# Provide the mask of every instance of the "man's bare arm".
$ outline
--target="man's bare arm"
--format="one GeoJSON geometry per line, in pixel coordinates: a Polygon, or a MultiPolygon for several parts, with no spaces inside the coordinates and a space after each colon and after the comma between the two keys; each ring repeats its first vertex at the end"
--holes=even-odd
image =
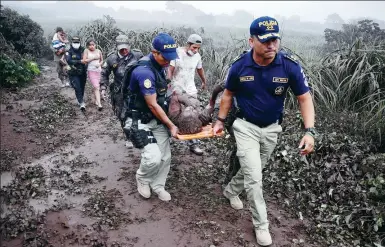
{"type": "Polygon", "coordinates": [[[223,118],[223,119],[226,118],[229,111],[231,107],[233,95],[233,94],[235,94],[227,89],[225,89],[223,94],[222,97],[220,105],[220,111],[219,109],[218,117],[223,118]]]}
{"type": "Polygon", "coordinates": [[[214,88],[214,89],[212,93],[211,97],[209,101],[210,106],[212,106],[212,108],[215,104],[215,102],[219,94],[219,93],[223,92],[225,88],[224,89],[224,85],[223,83],[218,85],[214,88]]]}
{"type": "Polygon", "coordinates": [[[167,74],[167,78],[171,80],[174,74],[175,68],[175,67],[171,65],[168,67],[167,74]]]}
{"type": "Polygon", "coordinates": [[[304,123],[305,128],[310,128],[314,127],[315,115],[314,106],[312,98],[310,93],[308,92],[306,93],[296,97],[299,103],[302,117],[303,117],[304,123]]]}
{"type": "Polygon", "coordinates": [[[203,89],[206,85],[206,80],[204,70],[203,68],[199,68],[201,69],[197,69],[197,72],[202,82],[202,87],[203,89]]]}

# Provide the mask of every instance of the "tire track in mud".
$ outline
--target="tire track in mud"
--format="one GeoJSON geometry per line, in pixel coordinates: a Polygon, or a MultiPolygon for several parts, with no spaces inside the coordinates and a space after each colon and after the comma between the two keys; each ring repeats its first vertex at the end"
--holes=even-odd
{"type": "MultiPolygon", "coordinates": [[[[202,140],[203,147],[210,152],[201,157],[190,154],[186,145],[177,141],[172,142],[172,164],[166,189],[171,193],[172,201],[168,203],[162,202],[154,195],[145,201],[136,191],[135,172],[140,161],[140,153],[136,150],[128,150],[125,146],[122,132],[107,103],[103,102],[104,110],[100,113],[91,102],[90,97],[86,97],[87,110],[85,117],[77,107],[73,89],[69,88],[59,88],[53,63],[49,62],[38,82],[2,100],[2,137],[10,141],[1,146],[2,154],[6,155],[6,167],[2,167],[1,182],[4,204],[1,221],[3,238],[2,246],[160,246],[257,246],[252,226],[249,210],[233,210],[221,193],[226,170],[222,157],[215,157],[216,144],[213,140],[202,140]],[[49,104],[56,106],[51,109],[49,104]]],[[[290,217],[279,207],[279,203],[271,201],[267,195],[271,231],[275,242],[274,246],[319,246],[308,242],[303,223],[290,217]]],[[[91,88],[87,83],[86,96],[91,95],[91,88]]]]}

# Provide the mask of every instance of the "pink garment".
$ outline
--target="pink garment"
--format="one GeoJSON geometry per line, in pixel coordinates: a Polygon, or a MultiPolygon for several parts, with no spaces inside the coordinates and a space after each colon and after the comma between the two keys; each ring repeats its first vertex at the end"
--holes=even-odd
{"type": "Polygon", "coordinates": [[[100,71],[87,71],[88,73],[88,78],[91,83],[92,84],[94,88],[99,88],[100,86],[99,81],[100,83],[101,73],[100,71]]]}

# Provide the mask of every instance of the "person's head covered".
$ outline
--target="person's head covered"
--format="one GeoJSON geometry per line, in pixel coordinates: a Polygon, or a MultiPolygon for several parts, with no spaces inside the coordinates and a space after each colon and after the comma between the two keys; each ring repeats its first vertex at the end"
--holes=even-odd
{"type": "Polygon", "coordinates": [[[188,38],[187,43],[192,45],[193,44],[197,44],[201,45],[202,43],[202,37],[200,35],[196,34],[191,34],[188,38]]]}
{"type": "Polygon", "coordinates": [[[125,49],[129,49],[130,47],[129,40],[128,36],[121,34],[116,37],[116,40],[117,50],[125,49]]]}
{"type": "Polygon", "coordinates": [[[80,42],[81,44],[81,40],[79,36],[73,36],[71,39],[71,46],[76,49],[79,49],[80,45],[81,46],[80,42]]]}
{"type": "Polygon", "coordinates": [[[153,39],[152,44],[152,53],[154,56],[156,60],[161,66],[165,66],[166,65],[171,61],[177,59],[178,57],[176,49],[177,49],[177,45],[175,41],[169,34],[165,33],[160,33],[153,39]]]}
{"type": "Polygon", "coordinates": [[[188,37],[187,42],[187,53],[189,56],[193,56],[194,55],[198,52],[201,47],[202,43],[202,37],[197,34],[192,34],[188,37]]]}
{"type": "Polygon", "coordinates": [[[272,39],[279,39],[281,38],[279,32],[279,25],[277,20],[271,17],[267,16],[263,16],[256,19],[251,23],[250,28],[250,36],[254,36],[262,43],[264,43],[272,39]]]}
{"type": "Polygon", "coordinates": [[[115,40],[116,40],[117,49],[120,56],[124,56],[128,55],[130,51],[130,47],[129,40],[128,36],[124,35],[125,34],[121,34],[117,36],[115,40]]]}

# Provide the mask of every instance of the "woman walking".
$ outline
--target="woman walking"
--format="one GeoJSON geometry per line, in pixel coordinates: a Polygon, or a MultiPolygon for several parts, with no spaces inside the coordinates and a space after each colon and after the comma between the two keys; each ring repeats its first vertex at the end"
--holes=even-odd
{"type": "Polygon", "coordinates": [[[101,111],[102,109],[100,91],[100,84],[99,86],[101,75],[101,67],[103,63],[103,59],[102,52],[98,49],[96,47],[96,43],[94,39],[91,38],[87,40],[86,45],[87,49],[85,49],[83,56],[83,62],[87,64],[87,70],[88,78],[91,83],[92,84],[95,97],[95,103],[98,107],[98,110],[101,111]]]}
{"type": "Polygon", "coordinates": [[[66,60],[69,67],[68,74],[70,83],[75,90],[75,94],[79,105],[81,110],[83,111],[85,110],[84,95],[84,90],[87,78],[86,67],[82,60],[84,49],[80,43],[80,38],[75,36],[71,39],[71,43],[70,48],[66,54],[66,60]]]}

